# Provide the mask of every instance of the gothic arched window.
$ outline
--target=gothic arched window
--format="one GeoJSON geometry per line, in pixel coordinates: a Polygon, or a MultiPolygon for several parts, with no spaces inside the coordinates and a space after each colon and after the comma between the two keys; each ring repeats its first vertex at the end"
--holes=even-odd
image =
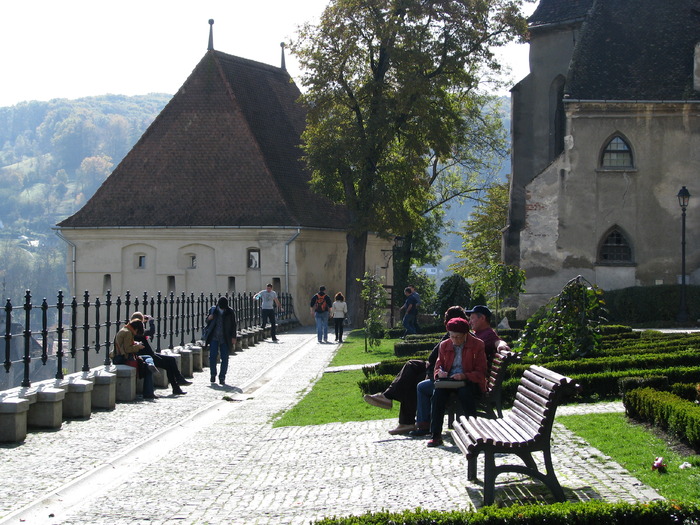
{"type": "Polygon", "coordinates": [[[601,167],[609,169],[631,168],[634,166],[633,161],[632,151],[629,145],[624,139],[619,136],[615,136],[610,140],[602,151],[601,162],[601,167]]]}
{"type": "Polygon", "coordinates": [[[598,260],[602,263],[632,263],[632,248],[622,232],[618,228],[613,228],[605,238],[600,247],[598,260]]]}

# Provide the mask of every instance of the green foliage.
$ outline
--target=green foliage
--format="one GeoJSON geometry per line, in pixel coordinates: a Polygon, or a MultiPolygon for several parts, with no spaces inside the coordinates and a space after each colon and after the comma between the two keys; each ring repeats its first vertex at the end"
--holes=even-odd
{"type": "Polygon", "coordinates": [[[392,524],[415,525],[508,525],[517,523],[519,525],[538,525],[542,524],[555,525],[637,525],[641,523],[662,525],[682,523],[690,525],[700,520],[700,505],[690,502],[668,501],[655,501],[643,503],[608,503],[595,500],[584,502],[570,502],[545,505],[515,505],[507,507],[488,506],[474,511],[470,510],[446,512],[419,509],[401,512],[380,511],[357,516],[324,519],[314,522],[317,525],[383,525],[392,524]]]}
{"type": "MultiPolygon", "coordinates": [[[[409,272],[409,284],[415,286],[417,291],[420,295],[421,303],[418,308],[419,313],[430,314],[435,311],[437,297],[436,292],[436,286],[435,279],[423,272],[411,268],[409,272]]],[[[405,299],[405,295],[401,292],[401,296],[405,299]]]]}
{"type": "Polygon", "coordinates": [[[386,302],[386,293],[382,283],[382,278],[368,272],[366,272],[362,280],[358,279],[362,283],[361,295],[364,305],[364,321],[365,343],[365,351],[369,351],[367,347],[378,347],[384,335],[384,326],[382,321],[386,302]]]}
{"type": "Polygon", "coordinates": [[[462,275],[454,274],[442,281],[442,283],[438,291],[436,311],[436,316],[440,319],[444,318],[444,315],[448,308],[456,305],[468,308],[470,304],[471,296],[471,289],[466,279],[462,275]]]}
{"type": "Polygon", "coordinates": [[[487,188],[486,193],[480,204],[475,207],[460,234],[463,238],[462,249],[455,252],[459,258],[458,262],[450,266],[455,272],[471,281],[475,292],[483,295],[487,299],[477,304],[489,304],[495,310],[499,310],[502,304],[522,291],[525,280],[525,272],[517,267],[503,264],[501,260],[501,232],[507,221],[507,216],[509,193],[509,182],[498,184],[494,184],[487,188]]]}
{"type": "Polygon", "coordinates": [[[533,315],[526,326],[519,342],[521,351],[532,356],[551,356],[570,359],[594,354],[600,341],[600,325],[605,320],[603,316],[605,311],[602,291],[579,276],[567,283],[561,292],[546,305],[533,315]]]}
{"type": "MultiPolygon", "coordinates": [[[[608,316],[611,322],[626,323],[633,326],[660,327],[676,326],[680,303],[680,285],[655,285],[642,287],[641,286],[605,291],[606,305],[609,311],[608,316]]],[[[686,285],[686,293],[687,304],[691,320],[700,317],[700,286],[686,285]]]]}
{"type": "Polygon", "coordinates": [[[626,392],[623,401],[628,416],[651,423],[672,433],[695,448],[700,450],[700,406],[690,401],[685,400],[669,392],[660,391],[650,388],[641,388],[626,392]]]}

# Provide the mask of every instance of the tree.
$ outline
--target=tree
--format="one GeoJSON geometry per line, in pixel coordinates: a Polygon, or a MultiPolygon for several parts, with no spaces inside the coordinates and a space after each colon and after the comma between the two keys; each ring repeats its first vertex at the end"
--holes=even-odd
{"type": "Polygon", "coordinates": [[[487,297],[495,310],[499,309],[504,299],[520,292],[525,279],[523,271],[516,267],[503,264],[501,260],[501,232],[507,221],[508,191],[508,182],[489,186],[481,203],[475,207],[460,234],[463,238],[463,249],[455,252],[460,259],[458,263],[453,264],[450,268],[457,273],[471,280],[473,289],[487,297]]]}
{"type": "Polygon", "coordinates": [[[592,285],[582,276],[577,276],[566,284],[560,293],[551,299],[547,305],[541,308],[529,320],[518,343],[520,350],[534,357],[548,357],[560,359],[572,359],[594,355],[601,340],[600,326],[605,320],[606,312],[602,289],[592,285]]]}
{"type": "Polygon", "coordinates": [[[309,109],[303,143],[306,161],[312,171],[312,185],[315,190],[346,206],[349,214],[347,229],[346,287],[351,305],[359,306],[359,287],[355,278],[364,274],[366,246],[369,231],[385,234],[409,232],[419,225],[431,199],[430,159],[449,159],[467,135],[468,123],[464,116],[464,107],[489,72],[500,69],[491,50],[524,34],[526,23],[519,10],[523,0],[438,0],[431,2],[412,0],[332,0],[324,12],[318,25],[305,24],[292,48],[306,72],[301,80],[307,91],[303,97],[309,109]]]}
{"type": "Polygon", "coordinates": [[[467,308],[471,307],[471,289],[465,278],[457,274],[453,274],[442,282],[438,292],[436,313],[439,319],[444,319],[444,314],[449,307],[457,305],[467,308]]]}

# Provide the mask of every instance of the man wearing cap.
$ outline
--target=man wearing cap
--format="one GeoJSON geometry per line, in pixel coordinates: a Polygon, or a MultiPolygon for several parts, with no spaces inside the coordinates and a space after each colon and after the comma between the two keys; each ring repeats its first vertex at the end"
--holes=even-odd
{"type": "Polygon", "coordinates": [[[510,350],[506,342],[502,340],[490,325],[490,320],[492,316],[490,309],[483,305],[477,305],[465,312],[469,317],[469,322],[476,337],[484,342],[487,361],[490,366],[496,352],[510,350]]]}
{"type": "Polygon", "coordinates": [[[441,343],[439,349],[434,371],[435,381],[449,379],[459,381],[464,381],[465,385],[455,389],[448,389],[436,388],[433,394],[431,405],[431,430],[432,438],[428,443],[427,447],[434,447],[443,445],[442,431],[447,401],[449,396],[452,391],[456,392],[461,403],[465,416],[472,416],[476,414],[477,399],[480,394],[486,391],[487,361],[483,341],[470,334],[469,324],[465,319],[453,318],[446,325],[450,338],[441,343]]]}

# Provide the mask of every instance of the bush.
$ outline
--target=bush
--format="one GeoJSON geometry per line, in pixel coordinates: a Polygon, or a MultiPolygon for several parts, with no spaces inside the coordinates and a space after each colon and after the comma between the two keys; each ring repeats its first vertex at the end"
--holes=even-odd
{"type": "MultiPolygon", "coordinates": [[[[636,287],[605,291],[606,305],[609,312],[608,317],[610,322],[630,324],[636,326],[642,325],[649,326],[675,326],[680,303],[680,287],[676,285],[654,285],[656,286],[636,287]]],[[[700,314],[700,286],[686,286],[686,292],[687,304],[691,319],[696,319],[700,314]]]]}
{"type": "Polygon", "coordinates": [[[662,429],[666,429],[695,448],[700,448],[700,407],[693,402],[687,401],[671,393],[658,391],[650,388],[641,388],[627,392],[623,399],[627,415],[633,418],[652,423],[662,429]]]}
{"type": "Polygon", "coordinates": [[[625,395],[625,393],[633,389],[646,387],[658,390],[669,390],[669,384],[668,377],[664,376],[650,376],[648,377],[626,377],[618,380],[619,390],[620,394],[625,395]]]}
{"type": "Polygon", "coordinates": [[[374,375],[362,380],[358,381],[358,385],[363,395],[364,394],[372,394],[385,391],[394,379],[395,375],[374,375]]]}
{"type": "Polygon", "coordinates": [[[700,385],[696,383],[675,383],[670,386],[670,392],[675,395],[685,400],[690,401],[696,401],[698,398],[698,388],[700,388],[700,385]]]}
{"type": "Polygon", "coordinates": [[[664,501],[654,501],[646,503],[609,503],[594,501],[571,503],[559,503],[548,505],[518,505],[502,508],[491,506],[482,508],[477,511],[457,511],[449,512],[431,511],[420,509],[398,513],[392,513],[384,511],[369,513],[363,515],[337,518],[328,518],[315,522],[318,525],[368,525],[391,524],[414,525],[433,524],[438,525],[503,525],[516,523],[520,525],[536,525],[545,524],[552,525],[589,524],[606,525],[669,524],[696,523],[700,518],[700,505],[690,502],[664,501]]]}

